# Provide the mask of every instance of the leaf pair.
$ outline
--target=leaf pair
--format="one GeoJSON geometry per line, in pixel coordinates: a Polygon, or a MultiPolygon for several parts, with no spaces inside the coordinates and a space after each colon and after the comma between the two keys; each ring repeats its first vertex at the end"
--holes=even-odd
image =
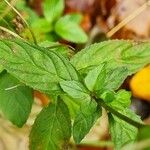
{"type": "MultiPolygon", "coordinates": [[[[128,143],[134,142],[136,138],[138,131],[138,129],[132,125],[131,125],[123,120],[122,120],[116,116],[112,114],[109,114],[109,127],[112,138],[113,143],[114,142],[116,150],[118,150],[124,145],[128,143]]],[[[116,110],[125,116],[129,117],[127,118],[132,118],[132,120],[136,121],[140,123],[141,123],[141,119],[133,112],[129,109],[130,104],[130,100],[131,94],[128,92],[124,90],[122,90],[115,94],[114,100],[111,102],[107,102],[107,105],[112,106],[110,107],[116,110]]]]}
{"type": "Polygon", "coordinates": [[[67,59],[65,58],[60,54],[52,50],[47,51],[47,49],[36,46],[33,46],[27,43],[17,40],[13,41],[1,40],[0,43],[0,49],[1,53],[0,58],[0,62],[6,70],[16,77],[23,83],[33,88],[49,94],[56,94],[61,92],[61,90],[59,86],[59,81],[64,80],[78,80],[78,76],[76,71],[67,59]]]}
{"type": "Polygon", "coordinates": [[[68,41],[74,42],[77,43],[85,43],[87,40],[87,36],[80,26],[79,24],[80,24],[82,18],[80,14],[72,14],[66,15],[62,17],[60,16],[63,14],[65,3],[64,5],[64,0],[45,0],[43,4],[44,15],[47,21],[51,23],[52,24],[57,23],[54,25],[54,29],[57,34],[64,39],[68,41]]]}
{"type": "MultiPolygon", "coordinates": [[[[21,1],[16,4],[17,9],[24,13],[26,18],[25,18],[29,23],[35,36],[36,36],[36,40],[39,42],[44,41],[57,41],[61,38],[68,41],[76,43],[85,43],[87,40],[87,36],[86,34],[80,26],[80,25],[82,18],[81,14],[77,13],[73,13],[66,15],[62,16],[64,11],[65,4],[64,0],[44,0],[42,3],[43,15],[45,16],[41,17],[42,16],[39,17],[32,9],[27,6],[25,2],[21,1]]],[[[26,28],[22,34],[23,38],[24,37],[32,40],[29,32],[26,28]]]]}
{"type": "Polygon", "coordinates": [[[90,130],[96,121],[101,115],[101,107],[97,105],[97,104],[94,99],[92,99],[89,92],[80,82],[74,81],[63,81],[59,83],[61,87],[64,91],[65,92],[74,99],[74,101],[80,100],[81,101],[80,108],[76,114],[74,119],[73,128],[73,136],[76,143],[80,143],[81,141],[90,130]]]}

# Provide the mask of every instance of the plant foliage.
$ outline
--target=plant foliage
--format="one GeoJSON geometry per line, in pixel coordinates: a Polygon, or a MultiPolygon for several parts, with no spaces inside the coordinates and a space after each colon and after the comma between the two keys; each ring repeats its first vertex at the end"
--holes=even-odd
{"type": "MultiPolygon", "coordinates": [[[[102,108],[107,110],[109,121],[110,133],[116,149],[119,150],[125,144],[135,141],[138,133],[138,129],[145,126],[137,115],[129,109],[130,103],[130,93],[124,90],[118,90],[121,85],[128,75],[133,74],[146,65],[150,63],[150,43],[137,43],[132,41],[116,40],[101,42],[87,47],[76,54],[70,60],[59,52],[62,47],[60,46],[46,48],[25,42],[17,39],[11,40],[0,40],[0,65],[6,71],[1,73],[0,80],[0,85],[1,89],[0,94],[0,108],[5,116],[14,124],[20,127],[25,123],[30,112],[32,103],[31,89],[30,88],[38,90],[56,98],[48,106],[44,108],[37,117],[30,133],[30,150],[45,150],[49,149],[54,150],[58,150],[67,149],[71,135],[73,135],[74,140],[76,143],[80,143],[101,115],[102,108]],[[69,113],[74,109],[74,113],[69,113]]],[[[53,18],[47,18],[52,12],[44,11],[48,21],[53,18]]]]}

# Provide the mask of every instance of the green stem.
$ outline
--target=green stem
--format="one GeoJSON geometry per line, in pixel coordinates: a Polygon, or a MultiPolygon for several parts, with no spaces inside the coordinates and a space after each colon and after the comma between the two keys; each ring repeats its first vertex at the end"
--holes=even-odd
{"type": "Polygon", "coordinates": [[[124,115],[117,111],[113,108],[107,105],[102,99],[99,99],[95,97],[94,98],[98,104],[99,104],[104,108],[119,118],[132,125],[136,127],[136,128],[140,128],[145,126],[147,126],[134,120],[124,115]]]}

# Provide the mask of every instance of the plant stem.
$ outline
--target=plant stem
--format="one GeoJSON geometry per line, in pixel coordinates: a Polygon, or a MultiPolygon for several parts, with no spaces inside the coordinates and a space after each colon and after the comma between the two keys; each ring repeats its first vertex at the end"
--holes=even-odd
{"type": "Polygon", "coordinates": [[[136,128],[140,128],[145,126],[147,126],[134,120],[124,115],[117,111],[113,108],[107,105],[102,99],[99,99],[95,97],[93,98],[95,99],[97,103],[110,112],[119,118],[132,125],[136,127],[136,128]]]}

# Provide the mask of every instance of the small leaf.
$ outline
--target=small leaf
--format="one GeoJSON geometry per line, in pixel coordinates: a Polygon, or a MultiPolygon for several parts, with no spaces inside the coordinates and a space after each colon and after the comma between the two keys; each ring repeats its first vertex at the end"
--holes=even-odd
{"type": "Polygon", "coordinates": [[[61,92],[60,85],[59,87],[59,82],[63,80],[78,80],[78,75],[76,71],[67,58],[63,57],[61,54],[53,50],[51,50],[34,45],[32,45],[23,41],[14,39],[16,40],[0,40],[0,64],[10,73],[21,81],[21,82],[26,84],[33,88],[48,94],[57,94],[61,92]]]}
{"type": "Polygon", "coordinates": [[[64,9],[64,0],[44,0],[43,7],[44,15],[48,22],[52,23],[58,19],[62,14],[64,9]]]}
{"type": "Polygon", "coordinates": [[[49,104],[49,106],[43,109],[36,119],[31,131],[30,136],[30,150],[47,150],[49,149],[54,150],[58,150],[67,149],[69,140],[71,136],[71,121],[68,108],[62,100],[58,99],[57,103],[53,104],[49,104]]]}
{"type": "Polygon", "coordinates": [[[117,95],[115,95],[116,93],[112,91],[107,91],[107,90],[100,95],[101,100],[102,98],[105,103],[109,103],[117,99],[116,98],[115,96],[117,95]]]}
{"type": "Polygon", "coordinates": [[[85,78],[85,83],[87,87],[90,91],[98,91],[102,93],[103,91],[108,90],[117,90],[121,85],[126,78],[128,73],[128,70],[124,67],[111,68],[111,69],[106,65],[104,65],[102,64],[90,71],[89,72],[85,78]]]}
{"type": "Polygon", "coordinates": [[[124,90],[120,90],[115,94],[115,98],[110,104],[111,106],[117,109],[118,109],[121,108],[119,109],[129,108],[129,107],[131,103],[131,92],[129,92],[124,90]]]}
{"type": "Polygon", "coordinates": [[[64,92],[65,92],[70,96],[75,99],[82,100],[87,100],[87,99],[89,100],[90,98],[89,93],[85,87],[79,82],[75,81],[64,81],[60,82],[60,85],[64,92]]]}
{"type": "MultiPolygon", "coordinates": [[[[137,128],[131,125],[124,121],[113,115],[109,115],[109,123],[111,136],[115,146],[115,150],[120,150],[122,146],[129,143],[134,142],[137,136],[138,130],[137,128]]],[[[140,121],[138,117],[133,113],[131,111],[127,111],[125,115],[129,115],[127,116],[129,117],[136,120],[140,121]]]]}
{"type": "MultiPolygon", "coordinates": [[[[36,40],[38,43],[42,41],[49,40],[47,37],[49,35],[51,35],[51,33],[50,33],[53,29],[53,25],[50,23],[44,18],[38,18],[32,22],[31,25],[30,24],[33,33],[36,38],[36,40]]],[[[32,41],[33,37],[32,39],[31,34],[29,30],[27,29],[26,28],[22,34],[22,36],[26,39],[30,39],[30,37],[32,41]]]]}
{"type": "Polygon", "coordinates": [[[91,45],[92,46],[87,47],[79,52],[75,55],[72,58],[71,62],[80,73],[87,73],[88,71],[105,62],[109,62],[108,63],[110,67],[118,67],[123,66],[127,68],[128,70],[128,75],[130,75],[136,72],[144,66],[150,63],[150,44],[149,42],[137,43],[132,41],[118,40],[109,40],[111,41],[107,41],[91,45]]]}
{"type": "Polygon", "coordinates": [[[137,138],[135,143],[132,143],[124,146],[121,150],[149,150],[150,148],[150,127],[149,125],[145,125],[145,126],[139,129],[137,138]]]}
{"type": "Polygon", "coordinates": [[[62,17],[56,22],[55,29],[56,33],[64,39],[75,43],[84,43],[86,42],[88,38],[84,31],[82,29],[78,24],[79,23],[75,23],[74,19],[73,21],[72,18],[68,15],[63,17],[62,17]]]}
{"type": "MultiPolygon", "coordinates": [[[[134,142],[136,138],[138,131],[138,129],[132,125],[125,121],[118,118],[117,116],[110,114],[109,116],[110,134],[111,132],[112,141],[114,142],[115,148],[116,150],[120,150],[122,146],[129,143],[130,142],[134,142]]],[[[133,120],[134,121],[139,122],[141,125],[142,123],[142,122],[139,116],[137,116],[134,112],[129,109],[130,103],[130,101],[131,93],[124,90],[121,90],[114,94],[114,100],[110,102],[107,101],[106,105],[107,105],[119,113],[133,120]]],[[[106,100],[105,101],[106,103],[106,100]]]]}
{"type": "Polygon", "coordinates": [[[5,72],[6,73],[2,72],[0,76],[0,108],[2,111],[5,117],[11,121],[11,122],[19,127],[22,127],[25,123],[26,122],[31,111],[32,104],[33,102],[32,89],[29,88],[24,85],[21,84],[17,79],[13,77],[9,74],[5,72]]]}
{"type": "Polygon", "coordinates": [[[42,33],[47,33],[53,30],[53,29],[52,25],[45,19],[43,18],[39,18],[35,20],[31,25],[33,31],[37,33],[44,34],[42,33]]]}
{"type": "Polygon", "coordinates": [[[78,112],[75,118],[73,126],[73,136],[76,143],[80,143],[82,139],[86,136],[92,127],[95,123],[97,119],[101,116],[101,109],[94,100],[89,100],[91,101],[87,101],[82,104],[79,111],[78,112]]]}
{"type": "Polygon", "coordinates": [[[127,108],[129,107],[131,103],[131,98],[130,100],[131,96],[131,92],[130,92],[123,90],[119,90],[117,93],[109,91],[107,91],[101,94],[100,98],[102,98],[107,104],[108,105],[116,109],[123,110],[121,109],[127,108]]]}
{"type": "Polygon", "coordinates": [[[95,88],[95,86],[97,82],[99,75],[101,75],[102,77],[102,75],[105,70],[104,71],[105,67],[104,69],[104,64],[99,65],[97,68],[96,68],[90,71],[89,72],[85,78],[85,84],[90,91],[93,91],[95,88]]]}

